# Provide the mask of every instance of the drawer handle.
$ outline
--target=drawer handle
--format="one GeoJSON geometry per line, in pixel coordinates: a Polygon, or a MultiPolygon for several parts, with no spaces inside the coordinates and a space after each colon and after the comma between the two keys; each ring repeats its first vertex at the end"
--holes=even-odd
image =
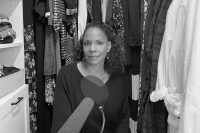
{"type": "Polygon", "coordinates": [[[23,101],[23,97],[18,97],[18,101],[14,103],[11,103],[11,105],[17,105],[22,99],[23,101]]]}

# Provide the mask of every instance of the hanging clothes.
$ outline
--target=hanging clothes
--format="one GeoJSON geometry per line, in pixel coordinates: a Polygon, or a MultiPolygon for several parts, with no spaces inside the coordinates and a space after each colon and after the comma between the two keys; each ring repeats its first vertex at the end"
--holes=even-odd
{"type": "Polygon", "coordinates": [[[57,68],[57,75],[61,67],[61,56],[60,52],[61,54],[60,49],[61,51],[60,44],[59,33],[57,32],[55,32],[55,40],[56,50],[56,54],[57,68]]]}
{"type": "Polygon", "coordinates": [[[110,23],[113,23],[113,28],[118,36],[120,37],[120,42],[124,47],[124,38],[125,34],[124,31],[125,33],[124,24],[124,19],[123,15],[124,15],[123,13],[122,4],[120,0],[113,0],[113,13],[112,18],[113,16],[112,21],[114,21],[110,23]]]}
{"type": "Polygon", "coordinates": [[[54,0],[54,7],[53,11],[54,15],[53,19],[54,29],[55,31],[59,31],[61,28],[61,27],[62,22],[63,24],[62,19],[65,14],[65,10],[66,6],[65,8],[65,2],[62,0],[54,0]]]}
{"type": "Polygon", "coordinates": [[[148,65],[146,72],[147,73],[141,74],[145,76],[142,84],[141,99],[141,110],[140,114],[141,122],[139,125],[143,133],[144,132],[154,133],[159,132],[166,133],[167,131],[167,116],[168,114],[163,101],[159,101],[155,103],[152,103],[149,98],[150,98],[150,93],[155,89],[155,85],[153,88],[154,79],[155,77],[152,78],[152,75],[155,76],[155,71],[153,71],[152,66],[154,68],[155,66],[156,60],[157,62],[156,58],[158,58],[158,54],[155,52],[159,52],[159,48],[161,45],[164,32],[166,19],[167,11],[172,1],[168,0],[157,0],[154,7],[153,17],[152,18],[150,27],[148,40],[146,44],[144,46],[144,50],[148,65]]]}
{"type": "MultiPolygon", "coordinates": [[[[25,75],[25,83],[29,85],[29,110],[30,116],[36,113],[37,111],[37,99],[36,76],[35,52],[36,51],[34,39],[33,26],[31,25],[29,25],[27,26],[24,27],[25,48],[24,46],[25,52],[24,51],[25,59],[25,66],[26,70],[25,75]]],[[[30,119],[30,128],[33,133],[36,133],[37,131],[37,125],[35,120],[34,119],[30,119]]]]}
{"type": "MultiPolygon", "coordinates": [[[[139,133],[145,133],[149,131],[149,127],[148,127],[152,121],[149,121],[149,123],[147,123],[149,118],[148,117],[148,113],[150,114],[153,112],[149,112],[152,110],[153,106],[154,105],[149,104],[149,98],[148,100],[149,90],[149,80],[148,76],[149,72],[149,65],[146,52],[146,48],[147,42],[148,42],[146,38],[149,38],[149,32],[151,24],[152,21],[153,23],[153,15],[155,20],[155,17],[159,8],[158,7],[160,6],[160,2],[156,0],[151,0],[149,4],[147,1],[142,1],[145,3],[141,3],[142,5],[143,12],[141,13],[143,14],[141,24],[142,41],[141,60],[141,89],[139,92],[140,97],[139,101],[140,105],[139,110],[139,116],[137,129],[139,133]]],[[[153,125],[152,123],[151,125],[153,125]]]]}
{"type": "Polygon", "coordinates": [[[87,4],[88,14],[89,15],[88,18],[90,18],[93,22],[93,15],[92,11],[93,13],[92,8],[92,0],[87,0],[87,4]]]}
{"type": "Polygon", "coordinates": [[[129,77],[131,81],[129,82],[131,83],[130,88],[129,96],[130,116],[130,125],[131,131],[132,133],[136,133],[137,129],[138,111],[138,103],[139,87],[139,83],[140,63],[140,59],[141,43],[140,30],[141,8],[141,4],[140,0],[128,0],[127,2],[127,6],[125,7],[123,7],[124,17],[129,19],[125,20],[129,22],[127,24],[124,19],[125,31],[125,36],[128,36],[128,38],[124,38],[129,40],[125,42],[125,47],[129,50],[127,54],[127,56],[131,56],[129,58],[129,60],[132,60],[128,63],[130,64],[129,66],[131,70],[130,77],[129,77]],[[127,47],[126,45],[127,43],[128,45],[127,47]],[[128,16],[126,15],[127,13],[128,15],[128,16]],[[129,52],[130,54],[130,55],[128,54],[129,52]]]}
{"type": "Polygon", "coordinates": [[[140,4],[141,6],[140,0],[129,0],[128,5],[130,7],[128,7],[130,23],[129,36],[129,45],[132,46],[141,46],[141,42],[140,29],[141,13],[141,9],[140,4]]]}
{"type": "Polygon", "coordinates": [[[57,63],[56,58],[55,33],[53,25],[53,11],[54,7],[53,0],[46,0],[45,12],[45,16],[48,21],[47,22],[45,26],[45,43],[44,60],[44,66],[45,84],[45,102],[49,103],[48,104],[48,105],[52,105],[53,104],[54,90],[55,86],[53,86],[55,79],[55,75],[57,72],[57,63]]]}
{"type": "Polygon", "coordinates": [[[32,133],[36,133],[38,132],[37,128],[37,118],[38,112],[37,99],[38,97],[37,92],[38,86],[37,88],[36,67],[36,48],[34,30],[34,20],[35,22],[34,15],[34,4],[35,0],[24,0],[22,6],[23,4],[23,15],[24,33],[24,51],[25,75],[25,83],[29,85],[28,87],[29,89],[29,112],[30,128],[30,132],[32,133]]]}
{"type": "Polygon", "coordinates": [[[66,15],[73,15],[77,13],[77,0],[65,0],[66,4],[66,15]]]}
{"type": "MultiPolygon", "coordinates": [[[[138,99],[138,103],[140,105],[139,108],[138,108],[139,112],[138,112],[138,123],[137,123],[137,130],[138,130],[138,132],[141,132],[141,124],[142,122],[141,122],[142,120],[141,120],[141,114],[142,114],[143,110],[145,110],[143,108],[145,104],[143,104],[143,95],[145,94],[143,93],[143,89],[142,89],[143,88],[142,85],[144,80],[143,79],[144,76],[143,76],[144,70],[147,70],[148,67],[147,67],[147,65],[143,65],[144,62],[146,62],[145,64],[149,64],[147,63],[147,60],[144,61],[143,57],[144,57],[144,54],[143,53],[144,53],[144,41],[145,39],[144,39],[144,36],[145,36],[145,31],[147,31],[147,30],[145,30],[146,28],[145,28],[145,25],[146,25],[146,17],[147,17],[147,14],[150,14],[148,13],[148,9],[151,9],[152,8],[152,10],[155,4],[153,5],[151,4],[152,6],[150,6],[150,2],[154,0],[148,1],[147,0],[141,0],[141,22],[140,21],[141,51],[140,51],[140,56],[141,58],[140,58],[140,72],[139,73],[140,73],[140,77],[139,77],[139,86],[140,88],[139,88],[139,99],[138,99]],[[146,66],[147,68],[143,70],[143,67],[146,66]],[[150,8],[150,7],[152,7],[150,8]]],[[[150,22],[148,23],[148,21],[147,22],[149,25],[151,21],[151,19],[150,22]]],[[[148,29],[149,29],[149,28],[148,29]]],[[[145,73],[146,73],[146,72],[145,73]]],[[[145,102],[144,102],[145,103],[145,102]]]]}
{"type": "Polygon", "coordinates": [[[97,21],[102,22],[102,18],[101,5],[101,1],[103,0],[92,0],[92,13],[93,17],[92,15],[93,21],[97,21]]]}
{"type": "Polygon", "coordinates": [[[106,14],[106,20],[105,21],[106,23],[111,21],[112,17],[112,10],[113,0],[108,0],[108,2],[106,14]]]}
{"type": "Polygon", "coordinates": [[[167,15],[166,26],[163,40],[159,57],[158,66],[158,75],[156,83],[156,87],[155,91],[152,92],[150,98],[152,102],[156,102],[159,100],[164,100],[169,114],[168,118],[169,128],[169,133],[178,133],[179,120],[178,117],[180,117],[181,99],[181,95],[182,89],[180,85],[181,83],[181,71],[180,67],[181,61],[181,50],[184,28],[185,18],[187,6],[187,0],[174,0],[171,4],[168,11],[167,15]]]}
{"type": "Polygon", "coordinates": [[[87,21],[87,16],[88,18],[87,13],[88,15],[87,10],[87,0],[79,0],[78,9],[78,40],[79,40],[84,31],[86,27],[87,21]]]}
{"type": "Polygon", "coordinates": [[[64,0],[66,1],[60,0],[55,0],[54,17],[54,27],[55,31],[59,31],[60,33],[61,47],[61,66],[66,65],[74,62],[72,59],[71,54],[72,56],[72,52],[76,44],[74,43],[76,43],[75,39],[77,40],[75,33],[77,34],[75,30],[77,30],[76,25],[77,4],[76,1],[72,0],[64,0]],[[65,13],[66,11],[66,15],[65,13]]]}
{"type": "Polygon", "coordinates": [[[35,20],[34,25],[35,23],[35,30],[34,28],[35,33],[35,37],[36,51],[36,59],[37,83],[37,100],[38,102],[37,106],[38,110],[37,119],[37,132],[40,133],[49,133],[50,131],[49,127],[51,127],[51,123],[52,113],[51,115],[52,110],[50,106],[47,106],[47,104],[45,101],[45,85],[44,66],[44,60],[45,42],[45,27],[47,23],[47,18],[45,17],[46,9],[46,0],[35,0],[34,10],[35,12],[35,20]]]}
{"type": "Polygon", "coordinates": [[[200,44],[199,46],[200,38],[200,4],[199,0],[188,0],[187,3],[187,8],[186,12],[184,30],[182,43],[181,50],[181,63],[180,68],[183,70],[181,71],[182,77],[181,84],[181,88],[183,88],[182,96],[182,100],[181,113],[179,127],[179,133],[199,133],[200,131],[199,122],[200,124],[200,96],[200,80],[199,76],[200,70],[200,44]]]}
{"type": "Polygon", "coordinates": [[[102,22],[106,22],[106,17],[107,13],[108,1],[110,0],[102,0],[101,5],[102,18],[102,22]]]}
{"type": "Polygon", "coordinates": [[[92,21],[97,21],[102,22],[102,18],[101,5],[101,0],[87,0],[87,6],[89,17],[91,20],[92,21]]]}
{"type": "Polygon", "coordinates": [[[61,67],[62,66],[73,63],[71,56],[76,43],[77,38],[76,27],[76,23],[75,16],[74,16],[77,12],[76,2],[75,1],[67,0],[56,0],[54,1],[50,0],[50,1],[46,3],[47,5],[49,2],[50,16],[46,17],[48,18],[48,25],[46,26],[45,41],[45,53],[44,66],[45,84],[45,100],[48,104],[49,105],[53,105],[56,76],[57,73],[61,67]],[[59,42],[59,41],[61,42],[61,46],[59,42]],[[60,37],[60,41],[59,39],[59,35],[60,37]],[[50,17],[53,16],[55,17],[50,17]]]}
{"type": "Polygon", "coordinates": [[[26,26],[34,24],[34,11],[33,7],[34,9],[34,4],[35,0],[24,0],[23,3],[23,19],[24,17],[23,21],[24,19],[23,23],[24,21],[24,26],[26,26]]]}
{"type": "Polygon", "coordinates": [[[55,74],[56,74],[57,69],[56,62],[57,64],[56,59],[56,53],[55,48],[56,50],[55,41],[55,35],[53,27],[53,25],[46,25],[45,30],[45,45],[44,60],[44,75],[49,76],[55,74]]]}
{"type": "Polygon", "coordinates": [[[47,18],[48,20],[46,24],[45,31],[45,50],[44,54],[45,52],[44,59],[44,75],[49,76],[55,74],[56,74],[57,68],[56,63],[57,63],[56,61],[55,46],[56,48],[55,43],[55,35],[53,27],[53,0],[46,0],[46,13],[49,13],[49,16],[46,16],[46,20],[47,18]]]}
{"type": "Polygon", "coordinates": [[[30,129],[32,133],[37,133],[37,119],[36,115],[37,111],[37,94],[36,77],[36,68],[35,59],[36,51],[34,35],[33,29],[33,25],[26,25],[28,26],[24,26],[24,53],[25,71],[25,83],[29,85],[29,107],[30,129]],[[33,117],[34,116],[36,117],[33,117]]]}
{"type": "Polygon", "coordinates": [[[149,40],[148,47],[147,51],[150,58],[152,64],[150,69],[151,73],[151,89],[153,90],[155,89],[157,74],[157,67],[159,55],[162,42],[165,29],[166,19],[168,9],[171,4],[172,0],[166,0],[168,1],[163,0],[160,10],[159,15],[155,24],[155,30],[153,34],[153,40],[149,40]]]}
{"type": "Polygon", "coordinates": [[[54,4],[54,0],[46,0],[46,11],[45,16],[48,20],[48,25],[53,25],[53,12],[54,4]]]}
{"type": "Polygon", "coordinates": [[[62,67],[65,63],[65,60],[67,55],[66,50],[65,48],[67,44],[66,43],[67,34],[66,27],[66,23],[63,22],[64,15],[65,17],[66,15],[65,16],[66,10],[66,5],[65,1],[61,0],[55,0],[54,3],[54,29],[55,31],[60,33],[60,45],[61,51],[60,49],[61,55],[61,65],[62,67]]]}

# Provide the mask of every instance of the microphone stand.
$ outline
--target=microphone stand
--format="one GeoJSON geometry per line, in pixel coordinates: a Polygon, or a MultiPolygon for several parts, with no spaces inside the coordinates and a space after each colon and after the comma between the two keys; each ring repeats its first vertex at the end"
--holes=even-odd
{"type": "Polygon", "coordinates": [[[105,118],[103,110],[103,105],[100,105],[99,107],[100,111],[102,114],[103,120],[103,124],[101,130],[101,132],[99,133],[103,133],[104,128],[105,124],[105,118]]]}

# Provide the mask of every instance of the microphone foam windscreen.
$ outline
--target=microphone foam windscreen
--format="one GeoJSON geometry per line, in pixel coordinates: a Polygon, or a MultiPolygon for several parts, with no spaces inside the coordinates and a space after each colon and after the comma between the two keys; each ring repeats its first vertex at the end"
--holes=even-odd
{"type": "Polygon", "coordinates": [[[92,99],[88,98],[84,98],[82,101],[73,113],[61,128],[58,133],[79,133],[89,114],[94,105],[94,101],[92,99]]]}

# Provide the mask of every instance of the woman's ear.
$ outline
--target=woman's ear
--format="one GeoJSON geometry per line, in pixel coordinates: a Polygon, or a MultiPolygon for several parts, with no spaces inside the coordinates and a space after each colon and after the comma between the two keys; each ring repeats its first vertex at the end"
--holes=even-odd
{"type": "Polygon", "coordinates": [[[110,52],[112,46],[111,45],[111,41],[109,41],[108,44],[108,51],[106,52],[110,52]]]}

